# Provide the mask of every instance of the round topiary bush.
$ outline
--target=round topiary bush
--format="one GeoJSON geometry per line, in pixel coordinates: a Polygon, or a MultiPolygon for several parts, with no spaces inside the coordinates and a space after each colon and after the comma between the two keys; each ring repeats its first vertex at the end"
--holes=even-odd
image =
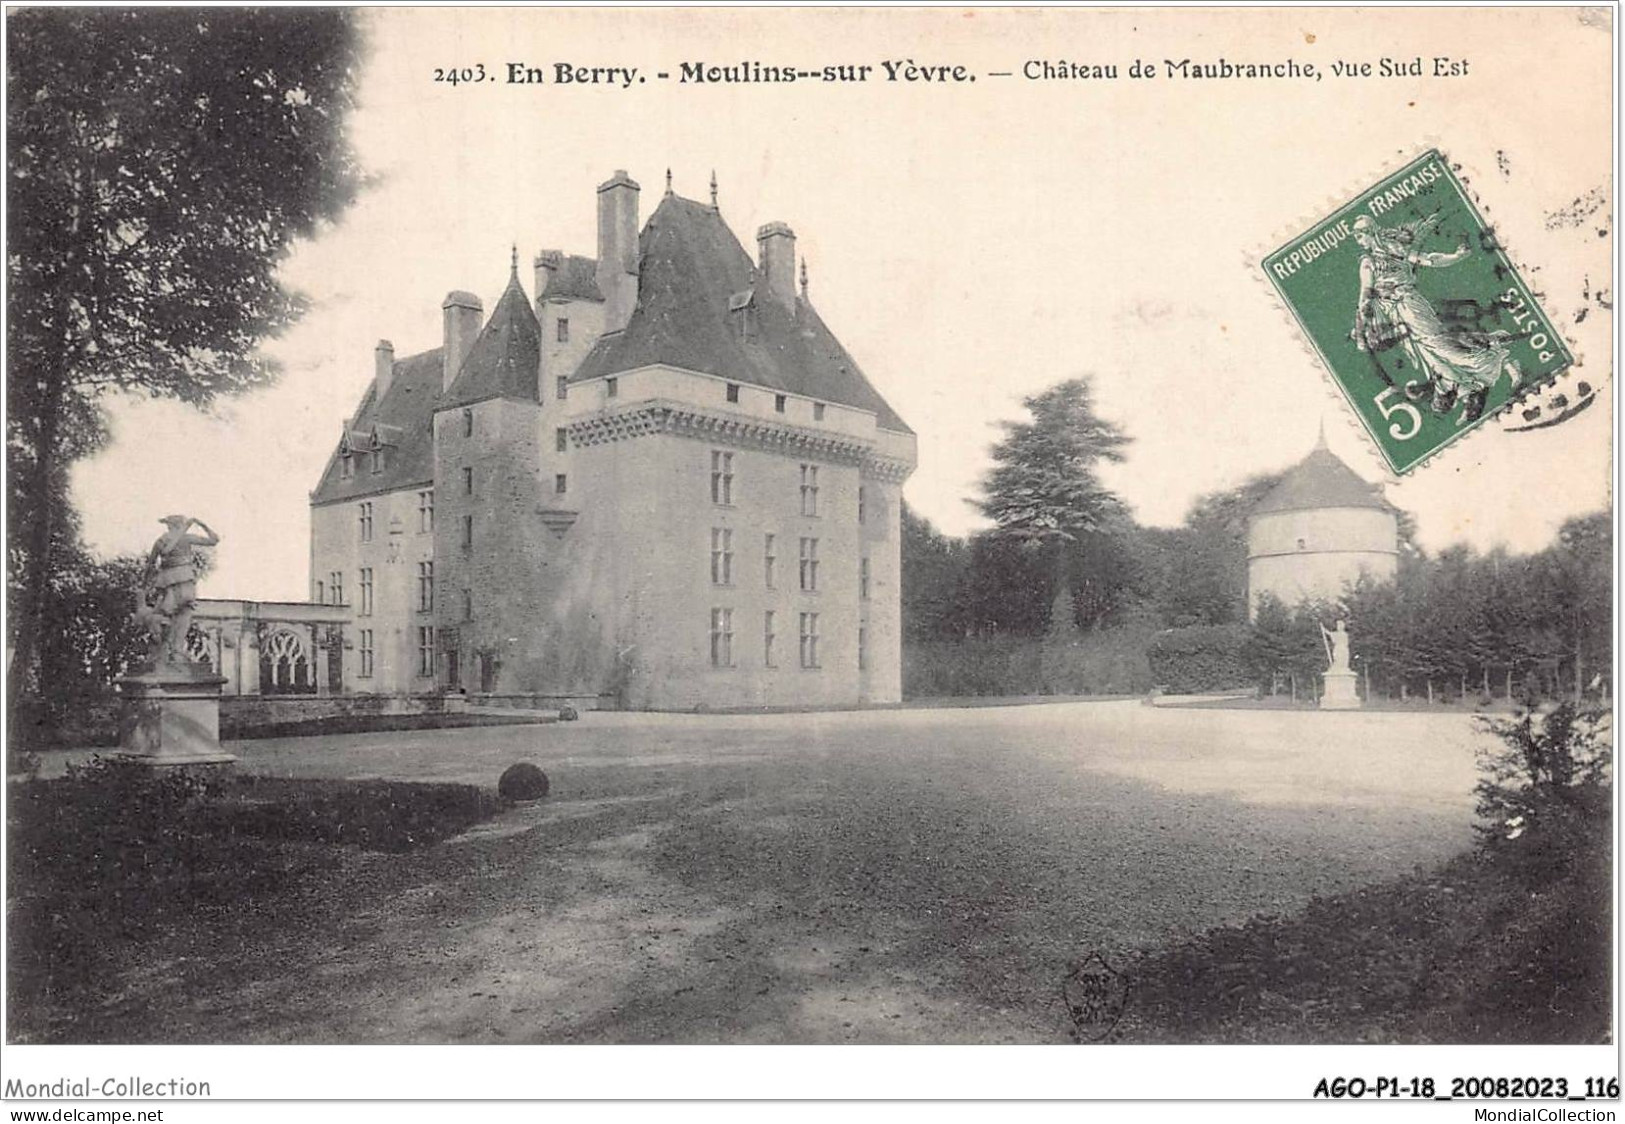
{"type": "Polygon", "coordinates": [[[549,791],[549,780],[545,773],[535,765],[527,762],[521,762],[508,767],[499,778],[498,793],[503,799],[513,802],[531,801],[545,797],[549,791]]]}
{"type": "Polygon", "coordinates": [[[577,710],[572,705],[566,704],[559,709],[558,716],[561,721],[576,721],[579,717],[577,710]]]}

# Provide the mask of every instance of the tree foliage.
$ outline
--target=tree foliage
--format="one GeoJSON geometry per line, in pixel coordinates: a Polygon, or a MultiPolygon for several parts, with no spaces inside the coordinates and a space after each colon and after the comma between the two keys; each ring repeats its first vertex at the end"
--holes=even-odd
{"type": "Polygon", "coordinates": [[[199,404],[261,384],[273,374],[254,349],[292,323],[303,307],[277,280],[277,268],[292,246],[338,214],[354,197],[362,181],[343,127],[353,96],[359,44],[350,13],[341,9],[22,9],[8,17],[8,461],[11,585],[17,670],[32,673],[41,625],[61,594],[51,583],[58,552],[73,542],[65,481],[70,463],[96,449],[107,437],[99,402],[110,392],[131,392],[199,404]]]}
{"type": "Polygon", "coordinates": [[[1098,467],[1101,461],[1121,461],[1129,439],[1116,425],[1097,416],[1088,379],[1073,378],[1023,400],[1031,420],[1002,422],[1006,436],[992,448],[993,467],[984,483],[985,496],[977,506],[992,521],[998,535],[1019,542],[1046,546],[1076,540],[1082,535],[1107,528],[1123,511],[1121,503],[1099,480],[1098,467]]]}

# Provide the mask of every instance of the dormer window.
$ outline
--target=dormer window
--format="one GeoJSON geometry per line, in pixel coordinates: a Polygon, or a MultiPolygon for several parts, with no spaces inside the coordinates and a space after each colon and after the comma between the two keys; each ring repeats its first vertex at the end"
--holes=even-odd
{"type": "Polygon", "coordinates": [[[754,293],[748,290],[731,295],[729,299],[729,317],[734,323],[741,339],[748,342],[755,337],[755,318],[754,293]]]}
{"type": "Polygon", "coordinates": [[[347,480],[354,478],[354,459],[349,449],[345,447],[340,449],[340,471],[341,479],[347,480]]]}

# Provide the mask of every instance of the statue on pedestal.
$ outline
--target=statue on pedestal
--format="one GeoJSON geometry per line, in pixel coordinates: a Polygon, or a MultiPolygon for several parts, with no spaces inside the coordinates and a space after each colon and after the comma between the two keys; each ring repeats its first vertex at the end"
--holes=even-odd
{"type": "Polygon", "coordinates": [[[135,618],[149,633],[148,667],[188,668],[191,663],[187,651],[187,639],[195,607],[200,557],[195,548],[219,545],[219,536],[200,520],[182,515],[169,515],[161,520],[168,528],[154,543],[148,556],[147,573],[139,594],[135,618]],[[188,533],[193,525],[204,531],[202,537],[188,533]]]}
{"type": "Polygon", "coordinates": [[[122,754],[152,766],[228,764],[236,759],[219,744],[220,689],[225,680],[205,665],[192,663],[187,650],[187,638],[196,606],[200,556],[197,548],[217,546],[220,538],[202,521],[182,515],[169,515],[162,520],[167,529],[152,545],[133,617],[150,637],[146,664],[117,680],[122,698],[120,742],[122,754]],[[190,533],[194,526],[203,534],[190,533]]]}
{"type": "Polygon", "coordinates": [[[1341,619],[1336,622],[1335,630],[1327,630],[1324,626],[1320,626],[1328,661],[1328,671],[1334,673],[1350,673],[1349,635],[1346,630],[1345,622],[1341,619]]]}
{"type": "Polygon", "coordinates": [[[1344,621],[1339,619],[1332,630],[1319,626],[1329,666],[1324,676],[1324,690],[1318,705],[1323,709],[1355,709],[1361,706],[1356,686],[1356,677],[1350,666],[1350,638],[1344,621]]]}

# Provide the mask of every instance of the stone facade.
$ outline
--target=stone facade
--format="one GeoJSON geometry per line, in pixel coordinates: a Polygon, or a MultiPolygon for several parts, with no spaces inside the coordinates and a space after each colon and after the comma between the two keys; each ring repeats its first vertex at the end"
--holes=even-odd
{"type": "Polygon", "coordinates": [[[668,194],[639,234],[636,183],[619,172],[598,192],[598,260],[545,251],[536,258],[534,303],[523,292],[516,268],[476,339],[469,340],[467,293],[448,297],[443,348],[380,367],[312,499],[312,597],[350,605],[356,630],[372,627],[375,654],[370,677],[353,657],[344,667],[346,689],[416,692],[432,686],[500,696],[607,696],[633,708],[825,706],[897,702],[901,693],[899,522],[902,484],[915,464],[915,437],[879,396],[794,285],[794,234],[781,222],[763,227],[758,263],[745,254],[716,209],[668,194]],[[432,565],[432,603],[422,597],[416,573],[432,565]],[[361,603],[360,570],[371,570],[370,615],[361,603]],[[419,515],[424,493],[432,493],[432,526],[425,530],[419,515]]]}

